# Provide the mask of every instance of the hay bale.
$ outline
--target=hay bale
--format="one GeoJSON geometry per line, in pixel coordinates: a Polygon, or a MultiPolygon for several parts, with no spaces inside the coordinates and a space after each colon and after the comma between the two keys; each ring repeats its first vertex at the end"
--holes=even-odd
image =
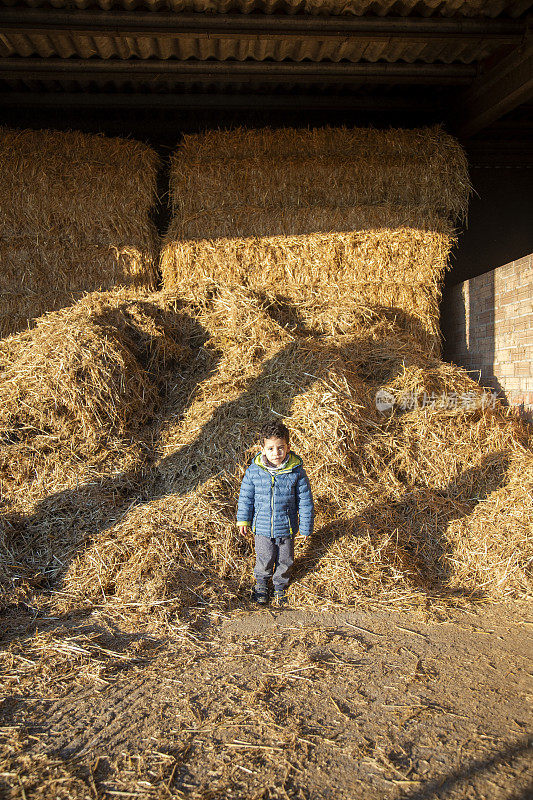
{"type": "Polygon", "coordinates": [[[151,148],[137,142],[72,132],[67,133],[0,128],[0,162],[4,179],[0,188],[0,337],[21,330],[46,311],[69,305],[88,291],[123,285],[151,287],[156,279],[157,232],[149,216],[156,199],[157,155],[151,148]]]}
{"type": "Polygon", "coordinates": [[[469,185],[465,155],[457,143],[438,128],[410,131],[327,129],[307,130],[210,132],[200,136],[186,136],[172,161],[171,178],[174,215],[164,241],[161,264],[165,289],[182,291],[187,284],[223,283],[280,292],[294,301],[327,294],[331,298],[330,317],[335,317],[337,304],[349,299],[363,306],[395,307],[407,314],[414,313],[424,330],[422,336],[434,349],[437,345],[437,311],[441,285],[453,239],[453,221],[466,213],[469,185]]]}
{"type": "MultiPolygon", "coordinates": [[[[413,283],[432,286],[440,282],[446,269],[452,232],[450,226],[441,221],[430,231],[414,225],[395,227],[384,208],[380,226],[375,208],[371,213],[340,214],[336,209],[332,215],[321,209],[326,219],[323,225],[318,210],[302,212],[284,213],[282,220],[276,211],[251,211],[225,216],[209,217],[198,215],[179,224],[172,247],[162,257],[166,276],[171,269],[175,277],[182,269],[181,286],[191,272],[199,280],[248,285],[252,289],[275,286],[278,290],[295,285],[302,291],[307,287],[321,289],[333,283],[344,293],[355,287],[384,283],[401,287],[413,283]],[[363,230],[356,226],[364,216],[372,218],[372,224],[363,230]],[[212,231],[212,238],[201,237],[206,230],[212,231]]],[[[177,287],[170,282],[169,291],[177,287]]]]}
{"type": "Polygon", "coordinates": [[[253,208],[307,207],[332,204],[348,210],[351,206],[389,204],[405,208],[419,207],[427,212],[454,219],[465,215],[470,188],[466,156],[455,139],[447,135],[438,127],[407,130],[398,129],[380,130],[369,128],[350,129],[344,128],[257,130],[209,131],[201,135],[186,135],[172,161],[171,190],[175,211],[184,213],[229,211],[237,205],[253,208]]]}

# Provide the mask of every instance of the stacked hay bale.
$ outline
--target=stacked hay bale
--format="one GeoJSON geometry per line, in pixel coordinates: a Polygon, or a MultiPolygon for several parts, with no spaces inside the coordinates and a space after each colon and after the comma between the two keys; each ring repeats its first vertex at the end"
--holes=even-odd
{"type": "Polygon", "coordinates": [[[466,212],[469,188],[466,159],[457,142],[437,128],[411,131],[327,129],[307,130],[214,132],[185,138],[172,162],[173,219],[165,241],[161,260],[165,288],[178,290],[193,280],[198,286],[220,282],[283,295],[293,301],[317,301],[329,304],[329,317],[335,318],[338,305],[385,307],[402,313],[405,323],[430,346],[438,345],[438,307],[440,288],[453,238],[453,221],[466,212]]]}
{"type": "Polygon", "coordinates": [[[3,179],[0,189],[0,337],[21,330],[46,311],[69,305],[84,292],[121,285],[150,286],[155,282],[158,239],[150,214],[156,198],[157,154],[149,147],[137,142],[72,132],[67,133],[0,128],[0,161],[3,179]]]}

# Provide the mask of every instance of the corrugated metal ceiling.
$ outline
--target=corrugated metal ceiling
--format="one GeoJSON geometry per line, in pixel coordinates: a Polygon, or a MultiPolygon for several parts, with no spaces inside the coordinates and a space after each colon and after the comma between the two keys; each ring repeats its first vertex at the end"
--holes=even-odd
{"type": "Polygon", "coordinates": [[[235,61],[288,61],[301,62],[307,60],[316,63],[326,61],[337,63],[343,61],[354,63],[365,61],[373,63],[380,61],[390,62],[459,63],[469,64],[487,58],[495,47],[491,40],[471,41],[432,41],[422,42],[381,40],[373,41],[351,37],[342,41],[323,39],[319,37],[285,40],[273,37],[212,38],[193,36],[176,39],[153,36],[97,34],[93,35],[77,32],[60,32],[52,34],[31,34],[6,32],[0,34],[0,56],[80,58],[123,59],[159,59],[235,61]]]}
{"type": "Polygon", "coordinates": [[[455,16],[495,18],[503,14],[512,17],[517,17],[524,13],[532,4],[523,0],[257,0],[49,0],[25,0],[21,4],[15,0],[1,0],[4,6],[24,5],[30,8],[52,7],[58,9],[83,9],[98,8],[102,10],[121,9],[131,11],[141,9],[156,11],[228,13],[300,14],[317,15],[351,15],[355,16],[372,15],[395,15],[400,16],[417,15],[425,17],[438,16],[451,17],[455,16]]]}
{"type": "MultiPolygon", "coordinates": [[[[162,95],[170,108],[195,94],[207,107],[225,96],[240,94],[249,107],[260,107],[262,93],[275,105],[276,94],[292,95],[309,108],[315,94],[321,96],[320,108],[330,96],[367,100],[366,90],[375,89],[378,107],[382,102],[381,89],[397,90],[396,99],[409,109],[418,106],[419,96],[409,98],[409,89],[416,89],[428,107],[441,92],[453,117],[460,95],[459,86],[469,90],[496,64],[505,63],[507,57],[530,47],[527,11],[533,7],[533,0],[269,0],[41,0],[0,0],[0,99],[6,104],[59,105],[62,100],[74,105],[83,94],[83,104],[103,102],[109,108],[119,94],[121,103],[146,108],[162,104],[162,95]]],[[[472,100],[463,92],[465,108],[472,100]]],[[[526,85],[517,88],[526,99],[526,85]]]]}
{"type": "Polygon", "coordinates": [[[247,61],[360,63],[358,62],[470,64],[483,62],[503,43],[487,31],[484,36],[448,35],[415,36],[392,31],[396,35],[365,35],[364,31],[339,33],[335,35],[315,29],[305,33],[267,29],[263,31],[244,30],[225,37],[225,30],[202,30],[202,14],[197,14],[197,25],[173,35],[169,27],[174,12],[210,12],[209,19],[224,12],[243,15],[257,22],[264,14],[291,15],[292,20],[322,13],[325,17],[352,18],[394,16],[398,19],[456,19],[515,17],[533,3],[522,0],[367,0],[93,0],[52,0],[53,9],[40,0],[0,0],[0,8],[20,10],[20,26],[0,25],[0,57],[124,60],[148,59],[188,61],[247,61]],[[124,12],[129,10],[129,19],[147,20],[146,30],[123,30],[124,12]],[[103,19],[91,24],[103,11],[120,10],[106,28],[98,29],[103,19]],[[59,10],[65,12],[65,21],[56,27],[46,28],[45,20],[59,10]],[[166,14],[158,31],[151,33],[150,24],[164,8],[166,14]],[[40,9],[40,25],[32,24],[30,9],[40,9]],[[77,23],[82,17],[86,22],[86,29],[80,24],[69,26],[69,20],[77,23]],[[147,9],[155,13],[143,17],[147,9]]]}

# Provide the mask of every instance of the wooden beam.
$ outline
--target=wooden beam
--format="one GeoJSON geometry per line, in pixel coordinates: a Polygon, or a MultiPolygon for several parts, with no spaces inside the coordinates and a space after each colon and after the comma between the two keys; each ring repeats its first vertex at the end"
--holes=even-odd
{"type": "Polygon", "coordinates": [[[510,54],[485,74],[479,76],[461,96],[457,108],[456,125],[459,136],[466,139],[472,136],[518,106],[533,99],[533,38],[529,38],[523,46],[510,54]]]}
{"type": "Polygon", "coordinates": [[[413,110],[430,113],[436,112],[441,107],[437,101],[422,101],[409,105],[409,101],[404,97],[360,97],[347,95],[317,94],[299,94],[295,95],[244,93],[235,94],[211,93],[170,93],[166,94],[139,92],[132,93],[78,92],[26,92],[0,92],[0,107],[11,108],[66,108],[162,109],[171,110],[212,109],[301,110],[361,110],[366,111],[387,110],[413,110]]]}
{"type": "Polygon", "coordinates": [[[76,32],[92,34],[155,36],[162,38],[177,38],[181,37],[238,38],[243,36],[310,37],[324,39],[351,36],[380,39],[391,37],[420,41],[431,39],[496,40],[501,44],[517,42],[525,33],[524,21],[480,18],[466,19],[391,17],[359,17],[339,16],[331,17],[294,15],[212,14],[201,13],[191,14],[160,12],[145,13],[43,9],[5,9],[0,9],[0,30],[31,34],[45,34],[76,32]]]}
{"type": "Polygon", "coordinates": [[[18,80],[136,81],[149,81],[153,84],[163,84],[169,81],[184,83],[228,82],[241,83],[331,83],[340,84],[359,83],[469,84],[476,74],[476,68],[469,65],[383,63],[280,62],[192,61],[141,59],[89,59],[31,58],[12,57],[0,59],[0,79],[18,80]]]}

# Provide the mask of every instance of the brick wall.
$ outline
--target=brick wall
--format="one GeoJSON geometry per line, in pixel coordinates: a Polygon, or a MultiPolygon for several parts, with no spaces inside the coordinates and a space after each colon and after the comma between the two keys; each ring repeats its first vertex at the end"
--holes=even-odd
{"type": "Polygon", "coordinates": [[[517,407],[529,417],[533,417],[533,254],[517,260],[455,286],[448,290],[443,300],[441,322],[445,339],[444,358],[479,374],[472,374],[484,386],[492,387],[511,405],[517,407]]]}

